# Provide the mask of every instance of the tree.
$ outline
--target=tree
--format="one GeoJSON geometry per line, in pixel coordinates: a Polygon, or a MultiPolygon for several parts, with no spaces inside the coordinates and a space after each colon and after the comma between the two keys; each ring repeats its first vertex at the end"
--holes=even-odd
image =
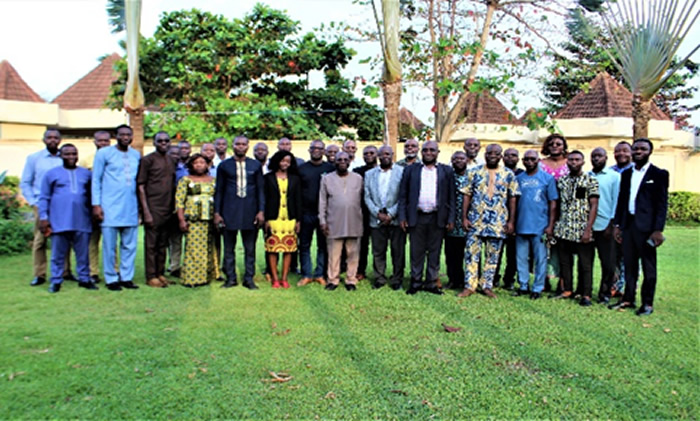
{"type": "Polygon", "coordinates": [[[405,79],[423,84],[432,90],[435,103],[433,109],[436,138],[441,142],[448,142],[456,130],[469,94],[487,91],[491,93],[511,93],[515,87],[514,80],[532,71],[532,65],[543,55],[541,51],[555,49],[544,29],[550,15],[564,16],[567,2],[552,0],[507,0],[463,1],[413,0],[415,13],[411,19],[414,24],[403,33],[402,61],[406,66],[405,79]],[[494,50],[486,49],[490,42],[494,44],[494,50]]]}
{"type": "MultiPolygon", "coordinates": [[[[381,136],[381,111],[351,95],[351,83],[341,77],[340,72],[355,53],[338,40],[330,41],[319,39],[311,32],[297,37],[299,24],[283,12],[258,4],[242,19],[230,19],[196,9],[164,13],[153,37],[141,39],[141,77],[147,103],[160,107],[160,112],[148,116],[149,133],[162,129],[197,142],[208,140],[214,137],[244,134],[252,138],[310,138],[335,136],[342,125],[350,125],[372,140],[381,136]],[[322,71],[325,75],[325,87],[309,89],[308,74],[313,71],[322,71]]],[[[124,67],[122,62],[118,67],[122,75],[112,91],[116,97],[123,88],[124,67]]]]}
{"type": "MultiPolygon", "coordinates": [[[[542,78],[545,99],[549,112],[556,112],[568,103],[579,92],[588,88],[588,83],[599,73],[603,71],[625,84],[625,82],[610,56],[610,53],[619,60],[619,53],[613,49],[612,42],[602,22],[594,14],[586,13],[579,7],[570,10],[566,23],[569,39],[561,45],[564,53],[556,55],[555,61],[542,78]]],[[[690,112],[700,108],[700,104],[685,106],[679,102],[692,97],[699,88],[687,85],[689,81],[698,74],[698,65],[689,60],[668,81],[653,98],[654,103],[662,110],[673,117],[678,125],[687,127],[687,120],[690,112]]],[[[673,60],[672,67],[679,61],[673,60]]]]}
{"type": "Polygon", "coordinates": [[[606,0],[607,8],[598,7],[610,34],[613,46],[609,55],[633,93],[633,138],[648,138],[648,125],[651,114],[651,100],[656,94],[687,61],[692,54],[700,48],[700,43],[685,57],[673,64],[674,57],[685,37],[700,15],[700,10],[695,9],[696,1],[661,0],[640,2],[635,0],[618,0],[614,3],[606,0]],[[619,54],[617,58],[612,50],[619,54]]]}

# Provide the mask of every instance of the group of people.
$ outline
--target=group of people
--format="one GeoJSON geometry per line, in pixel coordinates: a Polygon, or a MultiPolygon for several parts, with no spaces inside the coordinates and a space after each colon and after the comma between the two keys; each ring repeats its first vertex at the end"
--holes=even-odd
{"type": "Polygon", "coordinates": [[[466,139],[463,149],[453,153],[450,166],[438,162],[439,145],[433,141],[404,140],[404,158],[394,163],[394,150],[389,146],[365,146],[359,159],[356,142],[349,140],[340,147],[317,140],[309,142],[309,161],[293,156],[289,139],[283,137],[271,158],[265,142],[253,146],[253,158],[248,158],[249,140],[241,135],[232,140],[233,156],[227,157],[228,141],[222,137],[204,145],[197,154],[185,140],[173,145],[167,132],[158,132],[153,139],[155,151],[143,157],[130,146],[134,132],[126,124],[116,128],[116,144],[110,147],[110,132],[95,132],[96,154],[78,165],[78,149],[70,143],[59,147],[61,138],[58,130],[47,130],[44,136],[45,149],[29,156],[21,179],[23,195],[36,212],[33,286],[46,282],[46,239],[51,236],[51,292],[59,292],[63,279],[76,279],[70,272],[69,249],[74,248],[78,286],[95,290],[99,281],[98,246],[102,235],[102,265],[106,287],[113,291],[139,288],[133,281],[139,219],[144,225],[145,284],[157,288],[167,287],[166,260],[170,254],[170,275],[191,288],[220,280],[224,289],[238,285],[235,248],[240,232],[245,262],[242,286],[255,290],[256,241],[263,232],[266,265],[265,275],[274,288],[289,288],[289,272],[300,272],[299,287],[316,281],[330,291],[337,288],[345,271],[344,287],[351,292],[365,277],[371,247],[374,273],[373,288],[403,289],[407,237],[409,241],[410,282],[405,293],[427,292],[442,295],[445,288],[458,289],[460,298],[480,292],[492,299],[500,282],[515,295],[538,299],[548,289],[554,299],[577,298],[582,306],[592,306],[594,254],[597,249],[602,274],[597,301],[608,304],[615,294],[623,297],[611,309],[634,307],[640,263],[644,274],[639,315],[652,313],[656,279],[656,247],[662,244],[668,197],[668,173],[648,163],[654,145],[646,138],[617,144],[614,153],[616,164],[608,168],[606,150],[597,147],[591,154],[592,171],[583,171],[585,157],[581,151],[568,151],[566,139],[558,134],[549,135],[539,152],[527,149],[520,161],[518,150],[489,144],[481,160],[479,139],[466,139]],[[448,282],[444,287],[439,277],[443,241],[448,282]],[[573,275],[574,254],[578,256],[578,283],[574,290],[573,275]],[[316,240],[315,267],[311,258],[314,235],[316,240]],[[505,254],[505,274],[498,275],[505,254]],[[388,272],[387,255],[391,255],[392,271],[388,272]]]}

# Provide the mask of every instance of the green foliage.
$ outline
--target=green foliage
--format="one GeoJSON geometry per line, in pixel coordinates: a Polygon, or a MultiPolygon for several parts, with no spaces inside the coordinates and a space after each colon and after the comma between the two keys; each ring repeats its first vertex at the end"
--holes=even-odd
{"type": "Polygon", "coordinates": [[[25,203],[20,194],[19,185],[19,178],[15,176],[5,176],[3,173],[3,179],[0,185],[0,220],[15,219],[21,217],[21,209],[25,203]]]}
{"type": "MultiPolygon", "coordinates": [[[[381,138],[383,115],[378,108],[352,96],[352,85],[340,75],[340,70],[346,66],[355,53],[339,40],[327,41],[311,33],[298,35],[299,24],[284,13],[258,3],[243,19],[232,19],[195,9],[165,13],[152,38],[142,39],[140,49],[141,67],[140,72],[146,103],[160,107],[165,114],[147,117],[147,134],[160,130],[197,142],[211,139],[216,136],[228,137],[244,133],[250,138],[300,138],[333,137],[341,125],[352,125],[364,139],[381,138]],[[321,71],[327,76],[324,88],[309,89],[308,76],[311,71],[321,71]]],[[[118,65],[120,77],[112,92],[112,107],[120,107],[126,76],[126,65],[123,59],[118,65]]]]}
{"type": "Polygon", "coordinates": [[[31,248],[31,244],[33,237],[33,223],[24,221],[21,218],[17,217],[13,219],[0,219],[0,255],[12,255],[26,252],[31,248]]]}
{"type": "Polygon", "coordinates": [[[700,222],[700,194],[691,192],[685,192],[679,191],[669,193],[668,214],[668,218],[673,221],[683,223],[688,222],[692,222],[696,223],[700,222]]]}
{"type": "MultiPolygon", "coordinates": [[[[615,49],[608,32],[597,17],[578,8],[570,10],[566,25],[570,38],[561,45],[566,54],[556,56],[555,61],[541,81],[544,87],[544,98],[549,112],[556,112],[569,102],[580,91],[586,91],[589,83],[599,72],[606,72],[629,88],[610,56],[609,51],[619,61],[619,54],[615,49]]],[[[663,111],[676,119],[676,123],[682,126],[687,126],[691,112],[700,108],[700,104],[686,105],[680,104],[682,100],[693,98],[698,88],[691,83],[698,73],[698,64],[688,60],[682,69],[673,75],[653,99],[654,103],[663,111]]],[[[595,11],[600,10],[600,1],[594,0],[585,5],[595,11]]],[[[672,66],[677,63],[674,59],[672,66]]]]}

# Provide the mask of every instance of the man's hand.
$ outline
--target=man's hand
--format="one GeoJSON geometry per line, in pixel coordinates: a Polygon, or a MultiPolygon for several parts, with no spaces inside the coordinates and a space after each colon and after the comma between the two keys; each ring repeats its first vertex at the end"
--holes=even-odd
{"type": "Polygon", "coordinates": [[[264,222],[264,213],[261,211],[256,214],[254,223],[258,226],[262,226],[264,222]]]}
{"type": "Polygon", "coordinates": [[[613,232],[613,236],[615,240],[618,244],[622,244],[622,232],[620,228],[618,227],[614,227],[613,232]]]}
{"type": "Polygon", "coordinates": [[[298,235],[300,233],[300,229],[301,225],[299,221],[297,221],[295,225],[295,231],[298,235]]]}
{"type": "Polygon", "coordinates": [[[184,233],[188,232],[188,223],[185,221],[183,220],[179,222],[179,227],[180,231],[184,233]]]}
{"type": "Polygon", "coordinates": [[[219,213],[215,213],[214,216],[213,221],[214,225],[218,228],[224,228],[225,226],[224,220],[223,219],[219,213]]]}
{"type": "Polygon", "coordinates": [[[665,240],[665,239],[661,231],[655,231],[651,234],[650,238],[653,242],[655,245],[655,247],[659,247],[665,240]]]}
{"type": "Polygon", "coordinates": [[[48,220],[40,220],[39,223],[39,229],[45,237],[49,237],[50,236],[52,232],[50,224],[48,220]]]}
{"type": "Polygon", "coordinates": [[[104,220],[104,216],[102,207],[99,205],[94,205],[92,211],[93,217],[97,222],[101,222],[104,220]]]}
{"type": "Polygon", "coordinates": [[[451,231],[454,227],[455,224],[451,222],[446,225],[446,229],[447,231],[451,231]]]}
{"type": "Polygon", "coordinates": [[[143,224],[145,227],[152,228],[154,225],[154,221],[152,215],[147,211],[143,213],[143,224]]]}
{"type": "Polygon", "coordinates": [[[472,225],[468,218],[463,218],[462,220],[462,224],[465,229],[465,230],[469,231],[467,230],[471,229],[472,225]]]}
{"type": "Polygon", "coordinates": [[[591,242],[592,240],[592,233],[591,229],[587,228],[586,228],[583,233],[583,234],[581,238],[582,243],[586,244],[591,242]]]}
{"type": "Polygon", "coordinates": [[[510,235],[514,233],[515,229],[514,228],[514,223],[511,221],[509,221],[505,226],[504,231],[506,235],[510,235]]]}
{"type": "Polygon", "coordinates": [[[603,233],[604,238],[606,239],[610,239],[613,234],[613,226],[611,222],[606,228],[603,233]]]}
{"type": "Polygon", "coordinates": [[[400,222],[400,226],[403,231],[406,232],[408,227],[408,222],[405,220],[401,221],[400,222]]]}
{"type": "Polygon", "coordinates": [[[330,233],[329,229],[327,224],[321,224],[320,227],[324,235],[324,236],[328,237],[330,233]]]}
{"type": "Polygon", "coordinates": [[[544,231],[545,235],[547,236],[547,240],[550,241],[552,240],[553,236],[553,226],[547,226],[544,231]]]}

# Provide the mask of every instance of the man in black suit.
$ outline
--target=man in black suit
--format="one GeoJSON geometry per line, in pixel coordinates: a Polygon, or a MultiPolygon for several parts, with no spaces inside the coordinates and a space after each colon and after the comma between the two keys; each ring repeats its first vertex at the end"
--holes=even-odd
{"type": "Polygon", "coordinates": [[[422,163],[406,167],[402,177],[399,194],[399,222],[402,229],[410,234],[410,264],[411,284],[406,293],[411,295],[420,290],[437,294],[443,293],[438,285],[440,252],[445,232],[453,227],[455,219],[455,189],[454,174],[451,167],[437,162],[439,151],[437,143],[433,141],[426,141],[422,148],[422,163]],[[422,281],[423,269],[427,259],[427,266],[425,282],[422,281]]]}
{"type": "Polygon", "coordinates": [[[653,150],[653,144],[646,138],[635,139],[632,147],[633,167],[622,172],[620,190],[614,223],[615,225],[614,235],[617,242],[622,243],[623,249],[626,285],[623,298],[617,303],[609,307],[613,310],[634,307],[639,268],[639,259],[641,259],[644,278],[641,291],[642,303],[636,315],[650,315],[653,311],[653,302],[657,278],[656,248],[662,244],[665,239],[662,233],[665,225],[668,205],[668,194],[669,176],[668,172],[651,164],[649,158],[653,150]]]}
{"type": "Polygon", "coordinates": [[[257,235],[257,230],[264,223],[264,185],[261,165],[257,160],[245,157],[250,143],[245,136],[239,136],[234,139],[234,156],[222,162],[217,171],[215,198],[215,207],[214,224],[224,230],[224,262],[227,281],[221,286],[227,288],[237,286],[237,279],[235,259],[235,248],[238,231],[240,230],[244,248],[245,262],[245,271],[243,286],[252,290],[257,288],[253,280],[255,269],[255,246],[257,235]]]}

